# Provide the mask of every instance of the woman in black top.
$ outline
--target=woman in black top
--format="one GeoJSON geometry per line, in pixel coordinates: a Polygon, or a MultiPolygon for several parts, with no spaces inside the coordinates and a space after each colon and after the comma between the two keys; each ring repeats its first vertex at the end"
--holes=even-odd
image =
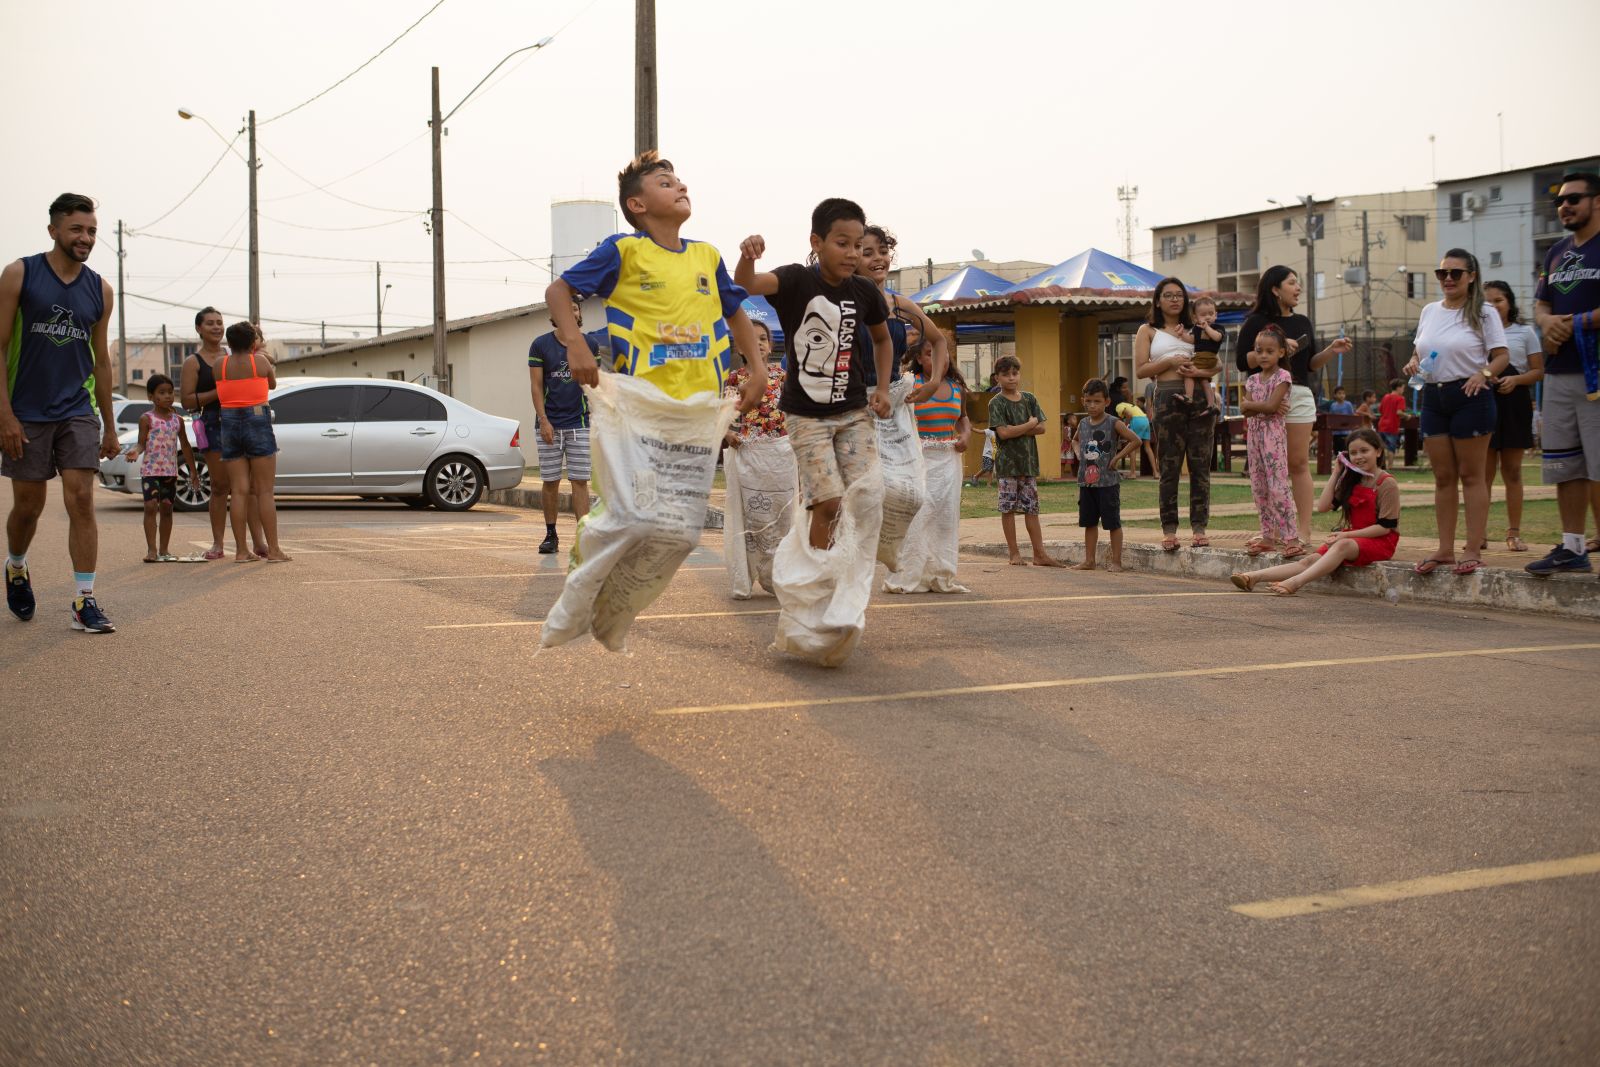
{"type": "Polygon", "coordinates": [[[1315,401],[1310,387],[1313,375],[1336,355],[1353,350],[1351,341],[1341,337],[1320,352],[1315,350],[1312,324],[1306,316],[1295,312],[1302,291],[1297,272],[1283,264],[1270,267],[1260,278],[1255,304],[1241,327],[1236,348],[1236,365],[1241,374],[1248,375],[1256,369],[1254,346],[1257,335],[1266,324],[1277,324],[1287,338],[1290,358],[1286,366],[1292,380],[1286,411],[1289,475],[1297,512],[1299,542],[1283,553],[1287,559],[1304,554],[1310,538],[1315,493],[1309,462],[1312,433],[1316,417],[1315,401]]]}
{"type": "MultiPolygon", "coordinates": [[[[221,559],[224,554],[223,543],[230,495],[227,468],[221,457],[221,409],[217,394],[213,367],[228,354],[223,344],[224,322],[222,314],[213,307],[205,307],[195,315],[195,325],[201,343],[197,353],[186,358],[180,373],[180,395],[186,411],[203,426],[207,441],[201,452],[209,473],[211,493],[208,508],[214,544],[203,554],[206,560],[221,559]]],[[[256,554],[265,555],[265,549],[259,549],[256,554]]],[[[252,497],[251,506],[254,512],[255,502],[252,497]]]]}

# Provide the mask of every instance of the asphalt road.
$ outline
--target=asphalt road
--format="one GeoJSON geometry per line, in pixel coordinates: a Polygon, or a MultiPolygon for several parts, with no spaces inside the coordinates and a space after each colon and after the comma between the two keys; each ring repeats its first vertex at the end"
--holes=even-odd
{"type": "MultiPolygon", "coordinates": [[[[538,620],[560,591],[561,563],[533,552],[544,530],[537,514],[485,507],[461,517],[380,505],[285,505],[287,564],[143,565],[138,502],[102,493],[99,599],[121,632],[100,637],[68,631],[65,523],[54,497],[31,557],[41,610],[33,623],[0,619],[0,1062],[33,1064],[546,1063],[714,1064],[1593,1063],[1600,1054],[1600,873],[1463,890],[1449,877],[1407,899],[1267,920],[1230,910],[1238,904],[1600,853],[1600,629],[1586,624],[1305,595],[1288,601],[1154,576],[1046,572],[976,557],[963,564],[972,597],[875,597],[863,646],[843,669],[825,672],[769,653],[773,601],[730,602],[714,534],[649,613],[693,617],[640,620],[625,656],[582,642],[536,655],[538,620]]],[[[204,517],[179,517],[179,548],[205,545],[204,517]]]]}

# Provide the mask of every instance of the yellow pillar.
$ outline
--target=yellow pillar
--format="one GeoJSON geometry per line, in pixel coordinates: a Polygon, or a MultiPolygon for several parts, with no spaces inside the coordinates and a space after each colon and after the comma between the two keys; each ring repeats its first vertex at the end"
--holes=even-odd
{"type": "Polygon", "coordinates": [[[1065,340],[1059,309],[1052,306],[1024,306],[1017,307],[1015,314],[1016,352],[1022,366],[1022,389],[1034,394],[1045,414],[1046,432],[1036,440],[1041,478],[1052,479],[1060,478],[1060,453],[1062,436],[1061,415],[1067,394],[1063,387],[1065,340]]]}
{"type": "Polygon", "coordinates": [[[1065,319],[1062,324],[1064,380],[1063,385],[1063,411],[1074,412],[1082,411],[1081,394],[1082,384],[1099,374],[1098,321],[1094,316],[1078,316],[1065,319]]]}

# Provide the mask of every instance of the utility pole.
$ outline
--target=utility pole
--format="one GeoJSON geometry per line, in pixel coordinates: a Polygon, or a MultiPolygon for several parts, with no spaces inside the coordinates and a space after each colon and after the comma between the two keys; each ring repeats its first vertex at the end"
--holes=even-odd
{"type": "Polygon", "coordinates": [[[160,373],[166,374],[170,376],[172,371],[170,359],[168,355],[168,344],[167,327],[164,322],[161,327],[161,366],[160,373]]]}
{"type": "Polygon", "coordinates": [[[1123,206],[1123,213],[1122,228],[1124,240],[1124,259],[1131,261],[1133,256],[1134,227],[1136,223],[1133,214],[1133,206],[1138,194],[1138,186],[1118,186],[1117,195],[1123,206]]]}
{"type": "Polygon", "coordinates": [[[326,325],[325,321],[321,321],[321,348],[327,348],[326,335],[326,325]]]}
{"type": "Polygon", "coordinates": [[[440,106],[439,67],[433,67],[431,103],[432,177],[433,198],[431,212],[431,227],[433,242],[433,371],[438,389],[448,395],[452,393],[452,384],[447,379],[447,370],[443,214],[442,173],[442,139],[443,133],[440,106]]]}
{"type": "Polygon", "coordinates": [[[635,135],[635,155],[658,147],[657,118],[657,80],[655,0],[636,0],[635,135]]]}
{"type": "Polygon", "coordinates": [[[1312,321],[1313,333],[1313,345],[1315,341],[1316,311],[1316,282],[1314,246],[1315,242],[1314,223],[1315,217],[1313,196],[1308,194],[1303,198],[1306,209],[1305,236],[1307,258],[1305,287],[1308,294],[1308,318],[1312,321]]]}
{"type": "Polygon", "coordinates": [[[376,269],[376,335],[382,337],[383,288],[381,278],[381,262],[376,262],[376,269]]]}
{"type": "Polygon", "coordinates": [[[1368,210],[1362,210],[1362,235],[1363,239],[1362,258],[1362,313],[1367,341],[1367,350],[1371,360],[1375,351],[1375,341],[1371,299],[1370,245],[1368,223],[1368,210]]]}
{"type": "Polygon", "coordinates": [[[260,317],[258,214],[256,122],[254,109],[248,111],[248,169],[249,173],[248,238],[248,286],[249,320],[259,326],[260,317]]]}
{"type": "Polygon", "coordinates": [[[123,221],[119,219],[117,225],[117,294],[118,334],[119,351],[117,365],[118,391],[126,393],[127,381],[127,369],[125,319],[126,296],[124,282],[124,254],[123,246],[124,226],[123,221]]]}

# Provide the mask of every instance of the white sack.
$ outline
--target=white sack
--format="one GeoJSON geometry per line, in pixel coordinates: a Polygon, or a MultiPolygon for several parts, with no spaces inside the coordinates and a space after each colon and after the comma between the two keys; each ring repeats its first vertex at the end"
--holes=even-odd
{"type": "Polygon", "coordinates": [[[624,374],[601,375],[597,388],[585,387],[591,411],[590,437],[593,472],[600,501],[579,524],[561,597],[548,614],[541,632],[541,647],[554,647],[589,632],[608,649],[621,651],[632,620],[659,595],[701,536],[720,441],[732,419],[736,404],[709,391],[678,401],[648,382],[624,374]]]}
{"type": "Polygon", "coordinates": [[[925,499],[923,457],[916,426],[914,408],[907,399],[916,386],[911,375],[903,375],[890,385],[890,416],[887,420],[874,417],[878,450],[883,473],[882,521],[875,557],[893,572],[899,565],[898,558],[902,543],[925,499]]]}
{"type": "Polygon", "coordinates": [[[955,451],[950,441],[924,440],[922,446],[925,475],[926,502],[914,519],[899,553],[899,568],[886,576],[882,589],[891,593],[965,593],[971,591],[956,580],[959,544],[959,525],[963,474],[961,453],[955,451]]]}
{"type": "Polygon", "coordinates": [[[724,547],[733,599],[750,599],[757,583],[771,593],[773,557],[779,543],[790,528],[797,499],[797,471],[792,447],[786,437],[762,437],[749,440],[737,448],[729,447],[723,454],[727,498],[724,523],[724,547]]]}
{"type": "Polygon", "coordinates": [[[773,564],[773,585],[781,607],[773,648],[830,667],[843,663],[860,640],[875,573],[875,551],[882,519],[883,480],[877,469],[845,489],[833,548],[818,551],[809,544],[809,522],[795,522],[778,547],[773,564]]]}

